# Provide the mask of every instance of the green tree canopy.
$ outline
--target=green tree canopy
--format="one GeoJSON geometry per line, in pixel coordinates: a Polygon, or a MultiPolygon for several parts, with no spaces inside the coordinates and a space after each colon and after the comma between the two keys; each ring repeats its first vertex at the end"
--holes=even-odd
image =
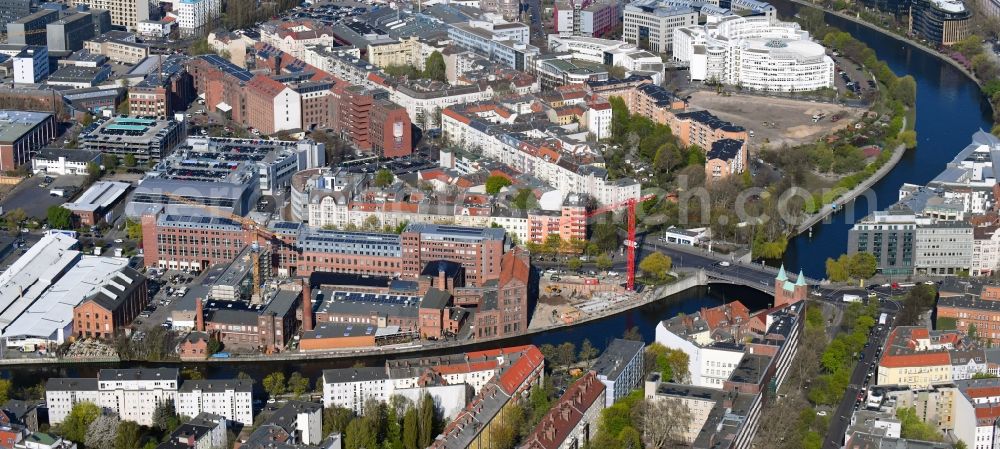
{"type": "Polygon", "coordinates": [[[270,397],[274,398],[285,393],[286,389],[286,378],[283,372],[273,372],[264,377],[262,383],[263,387],[270,397]]]}
{"type": "Polygon", "coordinates": [[[424,76],[430,79],[440,81],[447,81],[446,70],[446,66],[442,53],[435,51],[430,54],[425,62],[424,76]]]}
{"type": "Polygon", "coordinates": [[[376,173],[374,182],[376,186],[381,187],[386,187],[392,184],[395,178],[391,171],[385,168],[383,168],[376,173]]]}
{"type": "Polygon", "coordinates": [[[499,175],[492,175],[486,180],[485,185],[485,190],[487,194],[491,195],[495,195],[499,193],[502,188],[512,185],[512,182],[506,177],[499,175]]]}
{"type": "Polygon", "coordinates": [[[640,262],[639,267],[646,275],[658,281],[665,281],[669,272],[672,267],[672,261],[670,257],[660,252],[654,252],[647,256],[640,262]]]}
{"type": "Polygon", "coordinates": [[[55,229],[68,230],[73,228],[72,223],[72,212],[61,205],[52,205],[47,210],[47,222],[50,228],[55,229]]]}
{"type": "Polygon", "coordinates": [[[87,430],[91,424],[100,416],[101,412],[100,408],[92,402],[79,402],[73,406],[70,412],[59,426],[60,433],[66,438],[74,442],[83,443],[85,440],[87,430]]]}

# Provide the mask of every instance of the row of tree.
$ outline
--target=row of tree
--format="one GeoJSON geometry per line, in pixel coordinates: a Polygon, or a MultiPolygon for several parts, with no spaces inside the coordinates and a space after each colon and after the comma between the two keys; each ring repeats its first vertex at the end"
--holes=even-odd
{"type": "Polygon", "coordinates": [[[344,449],[418,449],[428,447],[443,427],[441,412],[435,405],[432,397],[425,393],[417,403],[401,396],[393,395],[387,403],[371,399],[365,402],[362,415],[355,415],[351,410],[340,407],[328,408],[324,410],[323,433],[339,432],[344,435],[344,449]]]}

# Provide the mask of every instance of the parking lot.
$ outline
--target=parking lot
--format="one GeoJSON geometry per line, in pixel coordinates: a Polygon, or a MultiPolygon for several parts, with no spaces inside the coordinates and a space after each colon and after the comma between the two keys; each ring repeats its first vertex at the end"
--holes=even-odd
{"type": "Polygon", "coordinates": [[[65,203],[78,192],[84,181],[84,176],[74,175],[50,177],[51,183],[45,183],[45,176],[33,176],[26,179],[16,186],[12,192],[2,202],[4,213],[19,208],[26,212],[27,216],[42,219],[46,217],[48,208],[53,205],[60,205],[65,203]],[[50,195],[51,189],[65,189],[67,195],[63,196],[50,195]]]}
{"type": "Polygon", "coordinates": [[[158,326],[162,326],[169,321],[172,322],[171,314],[178,306],[182,297],[176,295],[178,290],[186,288],[196,283],[199,278],[192,274],[180,271],[168,270],[161,275],[151,276],[148,282],[152,296],[150,304],[133,323],[137,330],[148,329],[158,326]]]}

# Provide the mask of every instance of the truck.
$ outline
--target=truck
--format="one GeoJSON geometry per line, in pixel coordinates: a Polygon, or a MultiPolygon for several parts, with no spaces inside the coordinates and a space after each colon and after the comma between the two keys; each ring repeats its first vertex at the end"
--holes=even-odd
{"type": "Polygon", "coordinates": [[[887,323],[887,318],[888,318],[886,313],[881,313],[878,322],[879,326],[885,326],[887,323]]]}
{"type": "Polygon", "coordinates": [[[852,294],[844,294],[842,298],[843,302],[860,302],[862,298],[858,295],[852,294]]]}

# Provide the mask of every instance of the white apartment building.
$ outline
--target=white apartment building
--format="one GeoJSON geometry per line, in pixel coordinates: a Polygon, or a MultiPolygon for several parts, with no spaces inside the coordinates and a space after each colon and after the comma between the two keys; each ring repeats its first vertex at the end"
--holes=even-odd
{"type": "Polygon", "coordinates": [[[138,29],[138,22],[150,19],[150,4],[152,3],[147,0],[68,0],[69,6],[85,5],[93,9],[99,9],[108,10],[110,14],[112,24],[126,28],[127,30],[134,31],[138,29]]]}
{"type": "Polygon", "coordinates": [[[573,54],[573,59],[621,67],[630,72],[639,72],[643,75],[651,76],[654,84],[662,84],[665,66],[661,57],[648,51],[638,49],[634,44],[613,40],[579,36],[562,36],[552,33],[548,37],[548,49],[553,52],[569,52],[573,54]]]}
{"type": "Polygon", "coordinates": [[[14,83],[21,84],[37,84],[49,76],[49,60],[47,47],[43,46],[27,46],[13,58],[14,77],[14,83]]]}
{"type": "Polygon", "coordinates": [[[201,413],[182,425],[172,432],[167,442],[162,444],[172,448],[182,447],[188,449],[216,449],[225,447],[227,443],[227,419],[221,416],[209,413],[201,413]]]}
{"type": "Polygon", "coordinates": [[[62,422],[77,402],[92,402],[105,409],[117,413],[122,420],[133,421],[144,426],[153,426],[153,414],[157,406],[169,402],[175,402],[178,389],[178,370],[171,368],[159,368],[155,369],[101,369],[96,379],[51,378],[46,385],[46,401],[49,407],[49,419],[51,424],[57,424],[62,422]]]}
{"type": "Polygon", "coordinates": [[[821,45],[812,41],[807,33],[795,23],[778,21],[768,17],[745,17],[731,15],[723,17],[711,16],[707,24],[681,27],[674,30],[673,59],[689,64],[691,79],[700,81],[709,80],[756,90],[775,91],[807,91],[832,87],[834,82],[834,63],[821,45]]]}
{"type": "Polygon", "coordinates": [[[175,0],[173,3],[173,14],[177,16],[178,29],[182,35],[192,35],[208,26],[212,25],[214,21],[221,17],[222,11],[222,4],[221,0],[175,0]]]}
{"type": "Polygon", "coordinates": [[[342,406],[362,415],[365,402],[370,399],[386,403],[394,394],[410,398],[422,397],[425,392],[430,394],[438,407],[447,412],[457,414],[469,399],[480,392],[496,376],[520,358],[530,356],[529,352],[537,356],[537,348],[530,346],[481,351],[420,359],[405,359],[388,361],[385,367],[333,369],[324,371],[321,380],[323,384],[323,407],[342,406]],[[468,388],[435,388],[441,386],[465,386],[468,388]],[[427,385],[426,380],[432,380],[435,385],[427,385]]]}
{"type": "Polygon", "coordinates": [[[253,422],[253,386],[250,381],[242,380],[188,380],[182,383],[177,393],[175,408],[180,416],[195,417],[202,413],[211,413],[222,417],[229,421],[239,423],[245,426],[251,426],[253,422]]]}
{"type": "Polygon", "coordinates": [[[97,388],[97,380],[92,378],[50,378],[46,384],[46,404],[48,411],[50,424],[56,425],[62,422],[69,414],[75,404],[85,402],[100,404],[100,395],[97,388]]]}
{"type": "Polygon", "coordinates": [[[995,424],[1000,416],[1000,386],[996,378],[955,381],[955,385],[962,394],[955,394],[953,403],[954,429],[954,436],[965,444],[969,449],[993,449],[997,447],[997,441],[1000,437],[1000,428],[995,424]]]}
{"type": "MultiPolygon", "coordinates": [[[[468,120],[461,119],[461,114],[448,110],[442,116],[443,135],[453,144],[476,150],[484,157],[499,161],[520,172],[532,175],[545,182],[561,193],[563,197],[573,193],[590,195],[602,204],[613,204],[640,197],[641,185],[633,180],[626,179],[616,180],[609,180],[606,172],[603,168],[591,165],[576,165],[569,161],[569,156],[565,164],[560,160],[554,161],[534,153],[522,151],[520,138],[510,134],[491,132],[491,129],[471,126],[468,120]]],[[[583,146],[576,148],[566,145],[567,152],[587,151],[583,146]]],[[[528,137],[543,137],[543,134],[528,137]]]]}
{"type": "Polygon", "coordinates": [[[711,331],[705,322],[697,315],[692,315],[693,325],[686,333],[668,325],[669,321],[662,321],[657,325],[655,341],[668,348],[682,350],[689,358],[689,372],[691,376],[691,385],[716,389],[722,389],[724,383],[739,364],[745,354],[743,346],[731,343],[719,343],[712,340],[711,331]]]}
{"type": "Polygon", "coordinates": [[[657,53],[667,53],[672,51],[674,42],[674,31],[681,27],[697,25],[699,14],[696,10],[688,6],[672,5],[656,0],[637,0],[625,6],[624,11],[623,28],[624,40],[641,48],[657,53]]]}
{"type": "Polygon", "coordinates": [[[982,276],[988,276],[1000,268],[1000,233],[995,225],[986,227],[977,227],[973,229],[974,236],[970,275],[975,277],[982,276]]]}

